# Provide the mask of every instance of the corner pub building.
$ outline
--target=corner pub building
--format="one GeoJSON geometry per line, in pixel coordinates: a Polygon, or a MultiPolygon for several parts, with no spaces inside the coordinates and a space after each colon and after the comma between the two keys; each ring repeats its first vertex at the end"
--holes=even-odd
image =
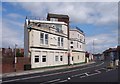
{"type": "Polygon", "coordinates": [[[46,67],[54,66],[67,65],[72,63],[72,58],[69,53],[70,53],[70,48],[69,43],[70,45],[69,36],[69,17],[68,15],[52,14],[48,13],[47,18],[47,20],[32,19],[26,18],[24,28],[24,56],[30,56],[31,58],[31,68],[35,68],[46,67]]]}

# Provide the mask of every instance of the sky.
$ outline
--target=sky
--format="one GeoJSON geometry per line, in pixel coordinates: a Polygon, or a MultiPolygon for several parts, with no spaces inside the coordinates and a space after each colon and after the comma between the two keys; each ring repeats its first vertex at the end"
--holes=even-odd
{"type": "Polygon", "coordinates": [[[46,18],[48,13],[62,14],[69,15],[70,19],[70,27],[78,27],[82,30],[83,30],[85,34],[86,44],[86,51],[91,52],[93,52],[93,40],[94,42],[94,53],[100,53],[107,49],[111,47],[112,48],[117,46],[118,44],[118,2],[20,2],[17,0],[18,2],[7,2],[8,1],[0,3],[0,11],[2,14],[0,15],[0,19],[3,19],[0,22],[2,25],[0,32],[2,32],[0,36],[2,41],[2,43],[0,46],[1,47],[9,48],[8,47],[14,48],[15,44],[17,44],[19,48],[24,48],[24,27],[25,17],[28,16],[36,16],[41,18],[42,19],[46,18]]]}

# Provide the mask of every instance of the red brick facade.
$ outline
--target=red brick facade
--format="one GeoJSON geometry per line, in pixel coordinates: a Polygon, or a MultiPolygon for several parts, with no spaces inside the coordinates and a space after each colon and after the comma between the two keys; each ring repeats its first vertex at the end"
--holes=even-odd
{"type": "Polygon", "coordinates": [[[24,65],[26,64],[30,64],[30,58],[28,57],[17,57],[17,61],[16,65],[15,65],[14,60],[14,58],[12,57],[3,57],[2,60],[2,73],[6,73],[13,72],[15,71],[15,66],[16,66],[16,71],[22,71],[24,70],[24,65]]]}

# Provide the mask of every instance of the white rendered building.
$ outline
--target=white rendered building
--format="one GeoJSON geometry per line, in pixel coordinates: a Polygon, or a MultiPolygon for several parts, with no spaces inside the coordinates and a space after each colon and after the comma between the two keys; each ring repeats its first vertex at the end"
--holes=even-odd
{"type": "Polygon", "coordinates": [[[68,65],[78,63],[85,62],[85,52],[84,54],[85,48],[85,39],[84,33],[81,33],[81,31],[74,29],[69,30],[69,19],[68,15],[49,14],[48,14],[47,19],[47,21],[43,20],[29,19],[26,18],[25,22],[24,31],[24,56],[30,56],[31,58],[31,68],[49,67],[52,66],[68,65]],[[79,47],[76,47],[76,43],[78,43],[79,47]],[[73,45],[73,48],[71,48],[71,45],[73,45]],[[73,44],[69,44],[72,42],[73,42],[73,44]],[[79,33],[79,37],[77,36],[79,33]]]}
{"type": "Polygon", "coordinates": [[[24,40],[24,51],[25,49],[24,54],[26,56],[30,56],[31,58],[31,68],[47,67],[52,66],[64,65],[68,65],[68,24],[62,21],[58,21],[60,17],[58,18],[53,18],[51,19],[49,15],[50,21],[46,21],[36,20],[26,19],[25,26],[24,35],[25,33],[24,40]]]}
{"type": "Polygon", "coordinates": [[[70,35],[69,33],[70,37],[70,50],[72,62],[72,64],[82,63],[85,62],[85,36],[83,31],[78,28],[73,28],[75,29],[70,29],[70,33],[69,31],[70,35]]]}

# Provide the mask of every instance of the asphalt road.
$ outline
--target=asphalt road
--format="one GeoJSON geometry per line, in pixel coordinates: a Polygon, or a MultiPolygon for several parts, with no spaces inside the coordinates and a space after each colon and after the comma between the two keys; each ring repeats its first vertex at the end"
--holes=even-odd
{"type": "Polygon", "coordinates": [[[64,69],[60,70],[52,71],[45,72],[32,74],[19,76],[11,77],[3,78],[3,83],[15,83],[20,82],[18,83],[22,82],[20,83],[27,82],[25,83],[29,82],[41,84],[54,84],[68,82],[68,83],[71,82],[118,82],[118,69],[114,68],[115,69],[108,69],[105,67],[109,64],[108,63],[107,61],[100,61],[96,62],[96,63],[84,66],[77,67],[69,69],[64,69]]]}

